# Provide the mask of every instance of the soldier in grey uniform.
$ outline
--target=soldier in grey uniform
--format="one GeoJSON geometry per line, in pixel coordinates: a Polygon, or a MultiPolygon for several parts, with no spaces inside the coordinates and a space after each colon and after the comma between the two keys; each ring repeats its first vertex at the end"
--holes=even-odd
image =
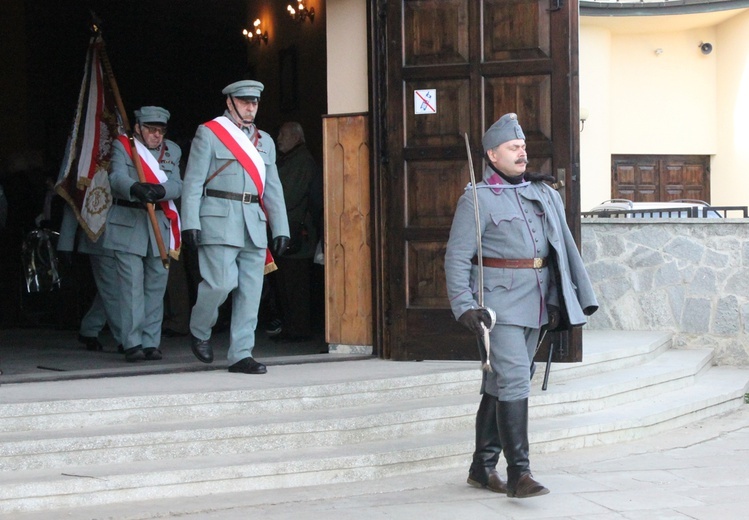
{"type": "MultiPolygon", "coordinates": [[[[476,186],[483,258],[484,304],[496,312],[496,324],[490,332],[490,372],[485,372],[482,387],[482,398],[476,418],[476,447],[468,479],[469,484],[520,498],[543,495],[550,491],[532,478],[529,464],[528,407],[532,362],[542,327],[554,328],[560,320],[567,325],[581,325],[598,307],[588,276],[565,219],[564,207],[560,195],[541,180],[550,180],[549,176],[526,173],[527,158],[525,137],[515,114],[505,114],[487,130],[482,140],[487,165],[481,182],[476,186]],[[507,483],[503,481],[495,469],[502,449],[507,463],[507,483]]],[[[486,309],[479,308],[476,298],[478,273],[476,219],[474,210],[473,187],[469,186],[458,202],[446,250],[445,263],[448,295],[455,318],[477,335],[483,335],[483,326],[491,328],[491,318],[486,309]]]]}
{"type": "Polygon", "coordinates": [[[145,106],[135,112],[136,123],[134,127],[135,138],[145,145],[168,179],[164,183],[140,182],[133,161],[121,140],[114,140],[109,177],[114,201],[107,218],[104,246],[114,251],[120,286],[122,340],[126,362],[162,359],[160,345],[164,307],[163,300],[169,272],[163,265],[145,204],[155,202],[155,213],[165,247],[169,247],[170,222],[158,202],[178,199],[183,191],[179,168],[181,150],[177,144],[164,138],[170,114],[166,109],[154,106],[145,106]]]}
{"type": "MultiPolygon", "coordinates": [[[[80,324],[78,340],[84,344],[87,350],[99,351],[103,348],[98,336],[104,325],[108,323],[111,332],[117,343],[121,345],[121,338],[119,295],[120,287],[118,282],[116,264],[114,258],[114,252],[103,247],[104,239],[101,235],[97,241],[90,240],[83,229],[78,224],[72,209],[66,204],[64,209],[57,246],[57,251],[60,256],[72,255],[77,240],[77,252],[88,255],[97,291],[96,295],[89,309],[82,319],[80,324]]],[[[68,263],[72,263],[72,257],[68,263]]]]}
{"type": "Polygon", "coordinates": [[[232,313],[228,359],[228,371],[251,374],[267,373],[266,366],[252,358],[259,305],[267,257],[269,224],[272,236],[272,253],[281,256],[289,244],[289,230],[282,188],[277,171],[275,145],[269,134],[258,129],[254,124],[263,84],[252,80],[242,80],[229,85],[221,91],[226,97],[226,110],[223,115],[198,127],[193,141],[185,174],[182,206],[185,247],[197,248],[202,279],[191,317],[192,351],[201,362],[213,362],[213,351],[210,344],[211,330],[217,320],[219,307],[232,291],[232,313]],[[229,136],[230,141],[222,141],[221,136],[229,136]]]}

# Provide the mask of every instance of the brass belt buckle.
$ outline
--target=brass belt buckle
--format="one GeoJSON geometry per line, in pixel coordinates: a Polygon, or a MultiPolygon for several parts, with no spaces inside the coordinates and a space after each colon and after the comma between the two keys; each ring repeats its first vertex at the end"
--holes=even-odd
{"type": "Polygon", "coordinates": [[[543,266],[543,259],[541,258],[533,258],[533,268],[536,269],[541,269],[543,266]]]}
{"type": "Polygon", "coordinates": [[[248,192],[243,192],[242,197],[242,203],[244,204],[248,204],[252,203],[252,198],[253,194],[248,192]]]}

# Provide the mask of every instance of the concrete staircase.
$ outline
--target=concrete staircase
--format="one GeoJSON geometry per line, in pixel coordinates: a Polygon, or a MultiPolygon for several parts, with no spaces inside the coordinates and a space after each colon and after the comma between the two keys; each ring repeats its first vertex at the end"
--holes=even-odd
{"type": "MultiPolygon", "coordinates": [[[[479,399],[480,370],[475,362],[391,362],[371,359],[356,361],[271,367],[266,376],[248,376],[217,371],[0,386],[0,514],[119,503],[170,497],[191,497],[210,494],[349,482],[468,465],[473,446],[473,422],[479,399]]],[[[749,385],[749,369],[713,367],[711,350],[673,350],[667,333],[585,331],[583,364],[553,365],[549,390],[541,392],[539,376],[530,402],[532,454],[624,441],[660,432],[741,407],[749,385]]]]}

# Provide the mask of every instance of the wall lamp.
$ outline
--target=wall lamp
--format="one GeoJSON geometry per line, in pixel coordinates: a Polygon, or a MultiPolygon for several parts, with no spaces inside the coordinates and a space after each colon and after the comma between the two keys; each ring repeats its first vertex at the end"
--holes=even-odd
{"type": "Polygon", "coordinates": [[[249,30],[247,29],[243,29],[242,33],[248,40],[251,45],[258,44],[262,40],[267,46],[268,42],[268,35],[267,31],[262,31],[260,19],[256,19],[253,23],[254,29],[249,30]]]}
{"type": "Polygon", "coordinates": [[[589,113],[587,108],[582,107],[579,109],[580,127],[580,131],[581,133],[583,132],[585,123],[589,116],[589,113]]]}
{"type": "Polygon", "coordinates": [[[309,19],[310,23],[313,23],[314,19],[315,12],[314,7],[307,9],[304,5],[302,0],[297,0],[298,2],[296,9],[291,5],[287,5],[287,11],[296,23],[303,23],[305,19],[309,19]]]}

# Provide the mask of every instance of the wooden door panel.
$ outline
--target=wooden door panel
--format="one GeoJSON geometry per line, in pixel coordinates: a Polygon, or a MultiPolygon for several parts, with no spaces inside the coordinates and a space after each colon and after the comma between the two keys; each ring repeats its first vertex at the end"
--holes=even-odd
{"type": "Polygon", "coordinates": [[[442,309],[449,308],[449,302],[447,297],[446,280],[444,269],[445,240],[432,242],[420,241],[412,241],[408,243],[407,256],[407,268],[409,272],[407,277],[409,281],[407,298],[409,308],[431,308],[442,309]]]}
{"type": "Polygon", "coordinates": [[[682,171],[683,175],[683,184],[693,189],[695,187],[702,187],[705,182],[705,169],[703,164],[685,164],[682,171]]]}
{"type": "Polygon", "coordinates": [[[635,180],[635,191],[637,194],[637,199],[644,202],[654,202],[658,201],[660,197],[659,186],[660,182],[659,177],[659,169],[656,163],[645,163],[643,164],[638,164],[635,170],[636,179],[635,180]]]}
{"type": "Polygon", "coordinates": [[[372,311],[372,270],[370,244],[368,231],[373,220],[370,209],[370,178],[368,117],[364,114],[323,118],[323,122],[325,215],[325,257],[326,303],[325,308],[326,342],[334,344],[357,345],[369,345],[373,344],[372,311]]]}
{"type": "MultiPolygon", "coordinates": [[[[431,228],[443,230],[450,228],[457,200],[462,194],[469,178],[468,168],[465,160],[457,161],[440,161],[407,161],[406,166],[407,197],[406,212],[406,228],[431,228]],[[434,186],[440,186],[440,190],[435,190],[434,186]]],[[[408,239],[408,230],[405,235],[408,239]]]]}
{"type": "Polygon", "coordinates": [[[644,185],[654,186],[658,184],[659,180],[658,166],[654,163],[652,164],[638,164],[636,173],[637,177],[636,184],[641,186],[644,185]]]}
{"type": "Polygon", "coordinates": [[[460,63],[466,63],[469,59],[469,54],[467,33],[468,21],[468,0],[413,0],[404,2],[403,13],[404,19],[403,24],[404,32],[407,36],[404,40],[404,59],[406,66],[460,63]]]}
{"type": "Polygon", "coordinates": [[[467,79],[455,79],[457,80],[405,81],[405,99],[406,147],[431,147],[460,146],[463,142],[463,132],[467,131],[470,125],[470,118],[467,108],[470,102],[469,89],[469,83],[467,79]],[[433,114],[415,114],[415,93],[416,89],[434,89],[437,93],[436,99],[432,101],[437,111],[433,114]]]}
{"type": "Polygon", "coordinates": [[[484,124],[486,129],[493,124],[500,115],[510,112],[518,113],[518,120],[522,122],[522,126],[529,148],[532,141],[534,145],[532,151],[534,155],[542,152],[534,146],[542,142],[550,143],[552,134],[551,123],[552,102],[551,95],[551,79],[549,75],[535,76],[499,77],[486,78],[485,83],[485,100],[487,107],[484,124]]]}
{"type": "Polygon", "coordinates": [[[549,2],[542,0],[532,2],[521,0],[484,0],[484,32],[486,36],[484,43],[484,61],[495,61],[518,60],[537,58],[547,58],[551,55],[549,2]]]}
{"type": "Polygon", "coordinates": [[[615,164],[615,171],[614,175],[618,182],[620,186],[624,185],[627,186],[634,187],[636,183],[635,178],[636,180],[635,166],[630,164],[615,164]]]}

